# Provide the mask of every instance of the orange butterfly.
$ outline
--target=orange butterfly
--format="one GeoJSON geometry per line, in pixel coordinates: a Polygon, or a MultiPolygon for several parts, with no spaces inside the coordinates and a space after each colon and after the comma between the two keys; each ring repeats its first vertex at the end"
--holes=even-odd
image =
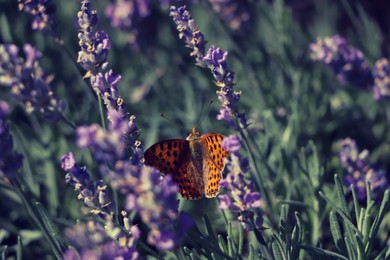
{"type": "Polygon", "coordinates": [[[200,133],[193,127],[187,139],[173,139],[161,141],[153,145],[145,151],[144,157],[145,159],[145,164],[157,168],[162,174],[172,174],[174,181],[178,184],[181,195],[187,199],[201,199],[204,193],[208,199],[218,195],[220,187],[219,182],[222,177],[222,173],[224,166],[224,158],[228,157],[228,152],[221,146],[224,135],[217,133],[209,133],[200,137],[200,133]]]}

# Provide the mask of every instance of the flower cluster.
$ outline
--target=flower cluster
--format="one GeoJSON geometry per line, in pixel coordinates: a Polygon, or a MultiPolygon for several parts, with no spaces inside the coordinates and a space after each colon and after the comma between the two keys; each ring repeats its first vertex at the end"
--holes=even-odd
{"type": "Polygon", "coordinates": [[[197,27],[196,28],[195,22],[192,18],[190,14],[186,9],[186,6],[184,6],[177,8],[175,6],[171,6],[170,11],[170,15],[173,19],[177,26],[177,30],[179,31],[179,38],[184,40],[188,48],[192,49],[191,56],[195,56],[198,65],[202,67],[207,67],[202,60],[205,54],[205,48],[206,42],[203,35],[197,27]]]}
{"type": "Polygon", "coordinates": [[[22,11],[30,14],[33,16],[32,29],[41,31],[46,34],[56,37],[57,42],[62,43],[62,40],[58,36],[56,32],[56,24],[54,20],[54,16],[56,12],[56,8],[55,4],[53,4],[51,0],[18,0],[18,7],[19,11],[22,11]]]}
{"type": "Polygon", "coordinates": [[[143,32],[140,28],[145,17],[149,16],[151,12],[150,8],[150,4],[148,0],[113,0],[107,6],[105,10],[105,15],[110,21],[110,23],[113,28],[117,28],[127,33],[128,35],[128,44],[135,44],[139,35],[143,33],[143,32]]]}
{"type": "Polygon", "coordinates": [[[247,24],[248,26],[251,16],[250,11],[246,1],[230,0],[209,0],[210,4],[211,4],[212,8],[229,27],[232,31],[237,33],[244,29],[247,24]]]}
{"type": "Polygon", "coordinates": [[[101,180],[96,183],[92,182],[90,175],[87,171],[85,166],[83,167],[79,167],[76,162],[72,153],[68,151],[68,153],[61,157],[61,167],[63,170],[68,172],[65,177],[65,181],[72,186],[78,193],[78,199],[83,201],[87,207],[91,209],[90,212],[101,217],[103,217],[112,211],[112,201],[108,198],[107,191],[107,187],[101,180]]]}
{"type": "Polygon", "coordinates": [[[253,182],[249,182],[244,175],[248,170],[249,166],[247,158],[241,157],[239,151],[241,144],[239,139],[235,134],[224,138],[221,146],[230,153],[230,160],[226,166],[228,173],[225,179],[220,181],[220,185],[230,191],[229,195],[227,194],[217,196],[220,200],[220,209],[228,209],[234,212],[238,212],[239,214],[238,220],[242,223],[245,229],[251,230],[254,228],[261,228],[263,221],[261,210],[262,202],[260,193],[253,190],[253,182]]]}
{"type": "MultiPolygon", "coordinates": [[[[148,242],[153,245],[162,250],[172,249],[176,241],[181,238],[182,233],[175,231],[173,224],[179,221],[177,193],[177,186],[171,182],[169,175],[162,179],[159,173],[151,168],[144,166],[140,164],[142,158],[140,157],[143,152],[140,143],[136,144],[133,157],[129,160],[126,158],[124,137],[136,129],[137,129],[133,122],[128,123],[120,113],[116,111],[109,111],[111,120],[108,130],[104,131],[100,126],[94,125],[78,129],[77,145],[81,148],[89,147],[92,150],[96,160],[100,163],[100,171],[103,176],[109,177],[110,183],[113,188],[127,195],[126,209],[134,211],[138,213],[144,223],[148,225],[151,230],[148,235],[148,242]],[[112,163],[112,166],[108,166],[106,162],[112,163]]],[[[180,231],[185,232],[189,225],[187,221],[183,222],[183,226],[180,231]]],[[[92,198],[96,198],[96,193],[91,193],[92,198]]],[[[76,173],[80,172],[80,168],[76,168],[76,173]]],[[[104,205],[99,201],[99,205],[104,205]]]]}
{"type": "Polygon", "coordinates": [[[101,223],[93,221],[83,222],[67,229],[65,233],[68,239],[75,249],[72,248],[67,250],[64,255],[64,259],[68,260],[85,259],[138,259],[139,255],[138,251],[136,249],[136,242],[140,236],[140,231],[137,226],[131,224],[126,212],[122,212],[125,230],[120,229],[114,222],[112,216],[108,215],[105,218],[105,223],[104,227],[101,223]]]}
{"type": "Polygon", "coordinates": [[[382,58],[375,63],[375,66],[373,71],[374,81],[374,88],[373,86],[374,98],[377,100],[386,98],[387,100],[390,96],[390,67],[388,59],[382,58]]]}
{"type": "Polygon", "coordinates": [[[338,35],[331,36],[333,37],[318,38],[315,43],[310,44],[311,56],[313,60],[322,62],[325,64],[329,65],[337,76],[341,83],[356,85],[365,89],[371,88],[373,81],[372,73],[368,63],[365,58],[364,54],[359,50],[351,46],[346,39],[338,35]]]}
{"type": "MultiPolygon", "coordinates": [[[[177,193],[177,186],[171,182],[170,175],[161,180],[160,173],[140,164],[141,161],[142,147],[135,145],[134,156],[129,160],[126,158],[124,137],[130,132],[136,129],[132,123],[129,124],[119,112],[115,111],[109,111],[111,120],[108,130],[104,131],[100,126],[94,125],[87,127],[83,127],[78,129],[77,143],[80,148],[88,148],[92,149],[96,161],[100,163],[100,171],[103,176],[109,177],[110,183],[113,188],[127,195],[126,209],[134,211],[138,213],[144,223],[148,225],[151,230],[148,235],[148,242],[153,245],[162,250],[172,249],[176,241],[181,238],[182,233],[175,232],[173,224],[179,221],[177,193]],[[112,163],[112,166],[108,166],[106,162],[112,163]]],[[[184,232],[189,225],[186,221],[181,231],[184,232]]],[[[88,193],[94,198],[96,198],[96,193],[88,193]]],[[[81,171],[76,168],[76,172],[81,171]]]]}
{"type": "Polygon", "coordinates": [[[39,51],[29,44],[25,44],[23,48],[25,56],[25,60],[18,56],[19,52],[19,48],[15,45],[11,44],[0,45],[0,85],[10,88],[12,94],[15,99],[24,104],[27,112],[39,111],[48,121],[56,121],[62,118],[62,112],[65,108],[65,104],[56,98],[50,86],[49,85],[52,79],[50,76],[46,76],[39,64],[39,60],[42,54],[39,51]]]}
{"type": "Polygon", "coordinates": [[[170,250],[174,248],[176,241],[178,241],[193,223],[185,214],[179,215],[178,210],[179,202],[177,198],[177,185],[173,183],[170,174],[161,179],[160,173],[152,168],[144,167],[137,179],[134,179],[132,183],[133,187],[136,192],[131,193],[127,196],[126,205],[126,210],[134,210],[139,213],[144,223],[148,224],[148,225],[151,230],[148,235],[148,243],[154,245],[161,250],[170,250]],[[174,229],[173,223],[177,223],[179,226],[174,229]]]}
{"type": "Polygon", "coordinates": [[[94,27],[96,27],[98,20],[97,14],[96,10],[90,10],[90,0],[83,0],[81,5],[81,9],[77,15],[78,19],[78,23],[80,30],[78,36],[81,49],[78,54],[78,58],[77,62],[87,71],[85,77],[89,77],[92,75],[96,75],[99,70],[101,69],[105,70],[108,65],[107,59],[108,53],[111,47],[111,43],[109,39],[107,34],[103,31],[95,31],[94,27]]]}
{"type": "Polygon", "coordinates": [[[349,139],[351,138],[347,138],[340,141],[339,144],[340,149],[339,153],[339,157],[342,165],[346,170],[347,173],[345,177],[344,181],[348,188],[353,184],[355,188],[357,196],[359,200],[363,200],[367,197],[366,188],[366,181],[370,181],[371,190],[373,199],[376,200],[380,199],[383,193],[388,186],[388,182],[385,171],[376,167],[368,162],[369,151],[365,150],[359,152],[358,147],[355,140],[349,139]]]}
{"type": "Polygon", "coordinates": [[[13,139],[9,131],[6,121],[6,117],[9,110],[9,106],[7,102],[0,100],[0,151],[1,149],[0,158],[0,178],[11,178],[15,177],[18,170],[22,165],[23,156],[19,153],[13,152],[13,139]]]}
{"type": "Polygon", "coordinates": [[[222,107],[216,119],[220,120],[224,119],[229,125],[238,128],[238,126],[243,128],[246,127],[246,119],[244,114],[239,114],[236,104],[240,98],[241,92],[234,91],[234,72],[228,69],[227,62],[227,52],[213,46],[211,46],[205,54],[205,42],[203,35],[196,26],[194,21],[185,6],[177,8],[172,5],[170,14],[177,26],[179,33],[179,37],[185,41],[188,47],[193,50],[191,56],[196,56],[197,65],[211,69],[216,85],[221,88],[217,92],[222,107]],[[240,124],[236,124],[232,118],[232,116],[237,118],[240,124]]]}

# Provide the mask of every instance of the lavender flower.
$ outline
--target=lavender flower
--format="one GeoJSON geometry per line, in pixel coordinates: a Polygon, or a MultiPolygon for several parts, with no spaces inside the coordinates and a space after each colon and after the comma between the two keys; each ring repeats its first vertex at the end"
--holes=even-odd
{"type": "Polygon", "coordinates": [[[131,183],[138,192],[127,195],[127,209],[138,211],[142,219],[151,229],[148,235],[148,242],[161,250],[169,250],[174,248],[175,244],[193,223],[191,220],[184,215],[179,216],[178,209],[179,202],[176,196],[178,188],[176,184],[172,182],[170,174],[161,179],[160,173],[153,168],[143,167],[141,173],[136,182],[131,183]],[[174,223],[176,223],[180,220],[181,222],[180,232],[174,229],[174,223]]]}
{"type": "Polygon", "coordinates": [[[79,40],[80,39],[79,43],[81,50],[78,54],[78,58],[77,62],[87,71],[85,77],[89,77],[92,75],[96,75],[99,69],[103,69],[107,68],[108,64],[107,59],[108,53],[111,46],[108,36],[104,31],[95,31],[94,27],[96,26],[98,21],[97,14],[96,10],[90,10],[90,0],[83,0],[81,6],[81,11],[78,12],[78,23],[81,31],[78,35],[79,40]]]}
{"type": "Polygon", "coordinates": [[[29,44],[25,44],[23,47],[26,59],[24,60],[18,56],[19,52],[19,48],[15,45],[11,44],[0,45],[0,85],[10,88],[10,90],[14,98],[25,105],[26,111],[30,113],[34,111],[39,111],[48,121],[56,121],[62,118],[62,113],[65,107],[64,103],[56,98],[49,84],[53,78],[49,76],[45,76],[43,70],[39,64],[40,52],[29,44]]]}
{"type": "Polygon", "coordinates": [[[192,18],[190,14],[186,9],[186,6],[184,6],[177,8],[175,6],[171,6],[170,10],[170,14],[173,18],[173,20],[176,24],[179,32],[179,38],[184,40],[188,48],[192,49],[191,56],[195,56],[198,65],[202,67],[206,67],[202,59],[205,54],[205,48],[206,42],[203,35],[197,27],[196,28],[195,22],[192,18]]]}
{"type": "Polygon", "coordinates": [[[317,42],[310,44],[311,56],[313,60],[322,62],[329,65],[333,70],[342,84],[352,84],[367,89],[371,87],[373,82],[372,74],[369,65],[361,51],[349,45],[347,40],[338,35],[331,36],[333,37],[319,38],[318,37],[317,42]]]}
{"type": "MultiPolygon", "coordinates": [[[[137,226],[128,226],[126,232],[116,226],[111,216],[107,215],[105,219],[105,226],[104,226],[98,222],[90,221],[86,223],[80,223],[71,228],[67,229],[65,233],[70,243],[78,252],[78,253],[73,249],[68,249],[63,258],[68,260],[79,259],[138,259],[139,255],[135,247],[136,243],[140,236],[140,231],[137,226]]],[[[129,222],[125,212],[124,217],[124,221],[129,222]]]]}
{"type": "Polygon", "coordinates": [[[194,21],[189,13],[184,6],[177,8],[172,5],[170,14],[177,25],[177,28],[179,32],[179,37],[185,41],[188,47],[194,51],[190,54],[195,57],[198,65],[202,67],[206,67],[210,69],[216,81],[216,85],[221,88],[217,92],[218,98],[221,104],[220,114],[216,118],[220,120],[223,119],[231,126],[237,128],[246,128],[246,119],[244,114],[240,114],[236,105],[240,98],[241,92],[234,91],[234,72],[228,69],[227,62],[227,52],[213,46],[211,46],[205,54],[205,42],[203,35],[196,26],[194,21]],[[233,116],[239,120],[233,120],[233,116]]]}
{"type": "MultiPolygon", "coordinates": [[[[128,122],[121,113],[114,110],[109,111],[110,124],[108,130],[104,131],[100,126],[94,125],[87,127],[82,127],[77,130],[78,134],[77,143],[80,148],[88,148],[92,149],[95,158],[100,165],[100,171],[103,176],[109,177],[111,186],[114,188],[127,195],[127,209],[136,211],[140,215],[143,222],[147,224],[151,229],[148,235],[148,242],[161,250],[165,250],[172,249],[176,241],[181,237],[182,233],[177,233],[174,228],[173,224],[178,222],[180,218],[178,211],[177,189],[176,185],[172,183],[168,175],[162,181],[160,174],[150,168],[140,165],[141,161],[139,157],[143,153],[140,141],[134,144],[135,149],[132,159],[128,160],[125,153],[126,143],[124,140],[125,136],[129,136],[134,131],[138,131],[134,121],[134,116],[128,122]],[[110,168],[105,162],[109,162],[113,165],[110,168]]],[[[63,159],[63,164],[68,166],[63,168],[77,173],[81,170],[73,164],[74,160],[68,156],[63,159]]],[[[82,193],[81,196],[90,197],[96,202],[96,194],[91,187],[88,193],[82,193]]],[[[181,230],[185,231],[188,227],[187,221],[181,230]]],[[[100,204],[95,205],[97,213],[101,204],[100,204]]]]}
{"type": "Polygon", "coordinates": [[[58,35],[56,29],[56,22],[54,21],[54,17],[56,12],[56,8],[55,4],[53,4],[51,0],[18,0],[18,7],[19,11],[22,11],[30,14],[33,16],[32,29],[41,31],[46,34],[56,37],[57,42],[62,44],[62,41],[58,35]]]}
{"type": "Polygon", "coordinates": [[[12,178],[16,176],[16,173],[22,165],[23,156],[19,153],[13,152],[13,139],[9,131],[6,121],[6,117],[9,111],[9,106],[7,102],[0,100],[0,151],[1,149],[0,158],[0,179],[8,178],[12,178]]]}
{"type": "Polygon", "coordinates": [[[382,58],[375,63],[374,72],[373,70],[374,80],[374,88],[373,86],[374,98],[377,100],[384,99],[388,99],[390,96],[390,68],[388,60],[384,58],[382,58]]]}
{"type": "Polygon", "coordinates": [[[112,27],[122,29],[127,29],[131,28],[134,23],[135,23],[137,19],[145,17],[150,15],[150,4],[148,0],[114,0],[109,4],[108,4],[105,10],[105,14],[110,21],[112,27]]]}
{"type": "Polygon", "coordinates": [[[261,210],[262,202],[260,193],[253,190],[253,182],[248,182],[245,178],[244,174],[249,168],[247,158],[241,157],[238,151],[240,149],[241,145],[239,138],[235,135],[231,135],[223,139],[222,146],[223,148],[229,151],[231,160],[227,163],[226,167],[228,171],[226,178],[220,181],[220,185],[230,191],[230,194],[219,195],[220,203],[220,209],[228,209],[239,214],[238,219],[246,229],[251,230],[254,228],[261,228],[263,220],[261,210]]]}
{"type": "MultiPolygon", "coordinates": [[[[182,221],[181,232],[176,232],[175,225],[181,218],[178,213],[177,187],[171,182],[170,177],[161,180],[160,174],[150,168],[143,166],[143,151],[141,142],[137,140],[139,132],[134,115],[127,120],[128,111],[121,97],[119,96],[117,86],[121,78],[108,69],[107,56],[109,48],[109,41],[108,37],[98,40],[93,31],[97,23],[96,11],[91,11],[89,1],[84,0],[78,16],[82,31],[79,35],[81,50],[79,54],[79,60],[83,68],[87,70],[86,77],[90,77],[91,83],[96,92],[102,97],[107,109],[108,126],[107,130],[96,124],[89,126],[82,126],[77,129],[77,145],[81,148],[90,148],[99,166],[99,170],[102,176],[108,177],[111,187],[128,196],[126,206],[128,210],[134,210],[150,228],[148,235],[148,242],[161,250],[172,249],[176,242],[187,229],[190,221],[182,221]],[[127,148],[133,149],[129,159],[129,154],[127,148]]],[[[102,205],[106,205],[109,200],[104,199],[106,194],[97,194],[95,190],[106,192],[103,185],[96,187],[87,188],[87,192],[80,193],[82,198],[90,198],[95,204],[91,205],[98,213],[102,205]]],[[[85,187],[89,185],[88,180],[84,183],[76,178],[81,169],[74,163],[74,159],[68,155],[63,158],[63,168],[72,171],[68,181],[76,187],[85,187]]]]}
{"type": "Polygon", "coordinates": [[[86,167],[79,167],[76,163],[73,154],[70,152],[61,157],[61,167],[63,170],[68,172],[65,177],[65,182],[73,186],[78,193],[78,199],[83,200],[86,206],[90,208],[90,212],[103,218],[105,216],[112,210],[112,201],[108,198],[107,191],[107,186],[101,180],[95,183],[91,180],[90,175],[86,170],[86,167]]]}
{"type": "Polygon", "coordinates": [[[213,10],[217,13],[222,20],[227,24],[234,33],[238,33],[247,27],[250,23],[251,13],[250,15],[250,10],[246,1],[230,0],[209,0],[213,10]]]}
{"type": "Polygon", "coordinates": [[[380,199],[385,190],[388,186],[388,181],[386,177],[386,173],[384,170],[378,169],[373,165],[369,164],[368,159],[370,153],[366,150],[359,152],[358,147],[355,141],[349,138],[347,138],[340,141],[339,144],[340,149],[339,153],[339,157],[342,165],[346,170],[347,173],[344,179],[346,185],[350,190],[350,186],[353,184],[355,188],[357,196],[359,200],[363,200],[367,197],[366,190],[366,181],[369,181],[371,185],[372,198],[376,200],[380,199]]]}

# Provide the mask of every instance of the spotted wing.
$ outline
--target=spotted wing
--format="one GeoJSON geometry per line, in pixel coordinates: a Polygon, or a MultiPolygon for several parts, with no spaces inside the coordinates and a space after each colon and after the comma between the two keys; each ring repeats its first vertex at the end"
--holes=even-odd
{"type": "Polygon", "coordinates": [[[198,189],[198,185],[194,180],[194,167],[191,161],[191,155],[188,141],[184,139],[172,139],[159,142],[153,145],[144,152],[145,164],[158,169],[162,174],[172,174],[173,180],[179,185],[179,191],[183,198],[188,199],[199,199],[202,197],[203,191],[198,189]]]}
{"type": "Polygon", "coordinates": [[[216,133],[209,133],[202,136],[201,139],[203,154],[203,158],[205,164],[207,162],[209,170],[207,174],[205,171],[205,197],[210,198],[217,196],[219,192],[220,187],[219,183],[222,178],[222,173],[224,166],[224,158],[227,158],[229,154],[226,150],[222,148],[222,141],[224,137],[222,134],[216,133]]]}
{"type": "Polygon", "coordinates": [[[183,198],[191,200],[201,199],[203,195],[203,191],[202,186],[196,179],[195,174],[196,169],[191,160],[191,154],[188,154],[188,157],[184,160],[182,164],[179,168],[176,174],[173,175],[173,180],[177,183],[179,187],[179,191],[183,198]]]}
{"type": "Polygon", "coordinates": [[[189,152],[189,142],[184,139],[171,139],[158,142],[146,150],[144,154],[145,164],[153,167],[158,169],[161,173],[166,174],[170,173],[174,175],[177,174],[178,169],[183,163],[185,157],[188,157],[189,152]]]}

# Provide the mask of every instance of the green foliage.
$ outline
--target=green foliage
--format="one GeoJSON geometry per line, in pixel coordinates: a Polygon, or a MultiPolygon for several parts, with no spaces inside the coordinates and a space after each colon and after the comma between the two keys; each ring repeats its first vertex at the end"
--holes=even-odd
{"type": "MultiPolygon", "coordinates": [[[[253,180],[255,188],[261,193],[264,218],[263,229],[245,230],[232,213],[219,209],[214,199],[197,201],[180,201],[180,210],[189,214],[196,223],[178,244],[174,251],[164,253],[156,252],[143,240],[137,248],[151,259],[265,259],[286,260],[311,258],[354,259],[384,259],[390,257],[388,235],[390,231],[389,188],[379,202],[373,200],[368,182],[366,203],[359,201],[354,188],[346,192],[342,179],[344,173],[337,156],[336,141],[349,135],[359,141],[359,145],[372,151],[372,158],[381,168],[390,170],[389,102],[375,102],[371,92],[351,86],[341,86],[329,69],[311,61],[308,54],[309,44],[319,36],[337,34],[336,20],[345,14],[352,24],[345,27],[345,36],[363,50],[371,63],[381,57],[380,47],[382,36],[375,20],[359,5],[353,7],[346,1],[314,1],[310,23],[300,22],[291,8],[282,0],[272,1],[249,1],[253,14],[250,30],[243,35],[235,34],[211,8],[209,2],[201,1],[190,8],[193,17],[209,43],[229,51],[228,62],[235,73],[236,90],[242,91],[239,107],[248,117],[248,128],[236,131],[215,118],[219,108],[216,100],[200,126],[196,125],[210,99],[216,99],[216,87],[209,72],[197,66],[180,39],[167,9],[152,1],[153,18],[149,20],[150,27],[142,28],[148,37],[137,46],[127,45],[127,33],[110,27],[104,12],[107,1],[92,3],[98,11],[100,28],[108,32],[112,45],[108,61],[115,71],[123,76],[119,90],[141,130],[140,138],[145,148],[159,140],[171,138],[185,138],[188,129],[194,125],[204,132],[220,132],[224,134],[236,134],[242,139],[244,155],[249,158],[250,170],[246,177],[253,180]],[[164,113],[172,122],[161,119],[160,113],[164,113]]],[[[15,150],[24,154],[23,166],[15,180],[0,182],[1,209],[0,250],[1,259],[61,258],[64,252],[71,246],[64,236],[64,230],[74,225],[77,219],[85,220],[83,203],[76,199],[77,194],[64,181],[65,174],[60,168],[60,156],[71,150],[80,164],[85,165],[96,180],[108,178],[100,174],[89,151],[80,149],[75,145],[75,130],[66,122],[49,123],[37,114],[27,114],[22,106],[12,99],[8,89],[0,88],[0,98],[8,101],[13,108],[8,120],[14,139],[15,150]]],[[[0,1],[0,41],[21,46],[29,41],[43,53],[42,64],[46,73],[56,76],[51,84],[57,96],[67,102],[66,117],[78,126],[104,122],[99,113],[99,102],[77,64],[77,30],[73,23],[80,4],[75,1],[56,1],[58,26],[64,41],[64,46],[57,45],[52,38],[30,29],[31,17],[18,11],[15,1],[0,1]]],[[[123,198],[117,198],[118,204],[123,203],[123,198]]],[[[112,197],[118,195],[110,189],[112,197]]]]}

